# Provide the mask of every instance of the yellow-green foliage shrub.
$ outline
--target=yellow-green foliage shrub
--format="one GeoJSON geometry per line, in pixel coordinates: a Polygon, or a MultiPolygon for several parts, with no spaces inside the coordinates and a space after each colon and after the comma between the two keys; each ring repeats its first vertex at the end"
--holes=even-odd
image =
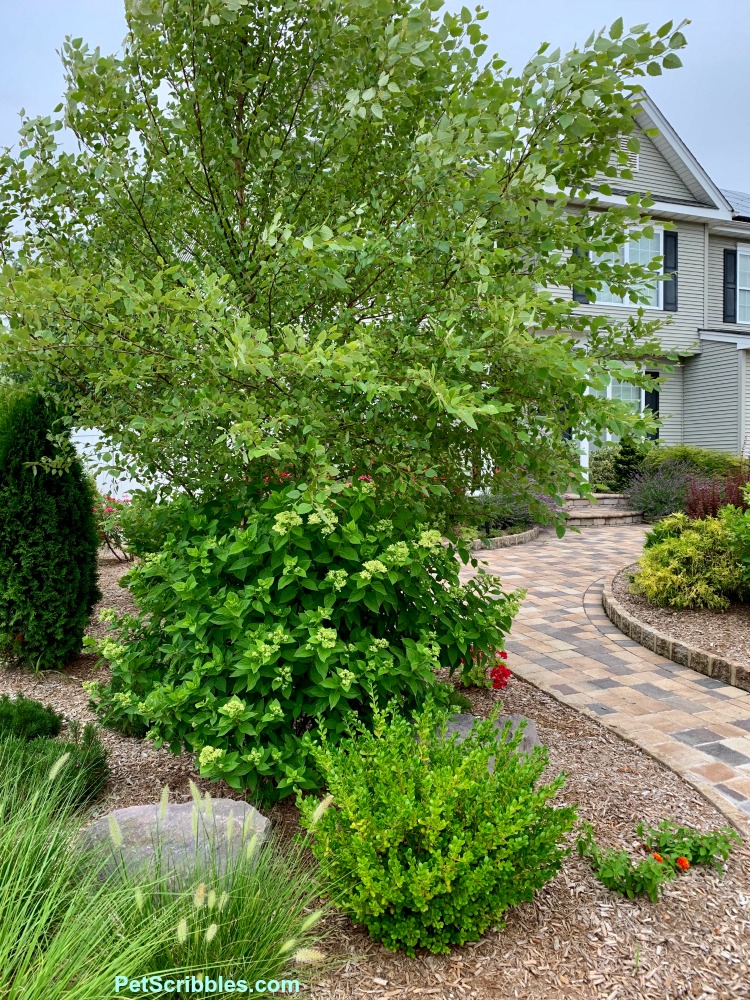
{"type": "Polygon", "coordinates": [[[706,608],[720,610],[727,607],[731,598],[739,596],[743,589],[743,580],[740,562],[733,550],[727,526],[722,518],[710,518],[694,521],[678,514],[664,520],[659,526],[659,540],[650,539],[639,564],[639,569],[633,579],[633,590],[654,604],[675,608],[706,608]]]}

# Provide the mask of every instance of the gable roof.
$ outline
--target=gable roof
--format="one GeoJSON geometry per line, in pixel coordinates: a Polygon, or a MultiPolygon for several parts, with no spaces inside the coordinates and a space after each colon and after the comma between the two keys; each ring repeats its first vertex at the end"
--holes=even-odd
{"type": "Polygon", "coordinates": [[[732,211],[732,205],[723,192],[718,188],[650,97],[644,92],[640,110],[636,115],[635,121],[642,129],[656,129],[658,133],[651,137],[651,141],[684,184],[698,204],[726,211],[732,211]]]}
{"type": "Polygon", "coordinates": [[[729,202],[733,210],[735,219],[750,221],[750,194],[722,188],[722,192],[729,202]]]}

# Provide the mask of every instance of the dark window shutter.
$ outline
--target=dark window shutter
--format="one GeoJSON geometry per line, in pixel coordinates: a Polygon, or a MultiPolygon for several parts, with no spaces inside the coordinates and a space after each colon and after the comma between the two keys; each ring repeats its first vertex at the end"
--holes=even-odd
{"type": "MultiPolygon", "coordinates": [[[[657,384],[653,388],[645,390],[645,408],[651,411],[654,417],[659,418],[659,389],[657,384]]],[[[656,380],[659,376],[659,372],[647,371],[646,374],[656,380]]],[[[659,435],[659,429],[657,428],[654,433],[649,436],[653,439],[658,439],[659,435]]]]}
{"type": "Polygon", "coordinates": [[[678,277],[677,273],[678,267],[678,233],[670,231],[663,234],[663,265],[664,273],[672,276],[663,282],[663,310],[668,311],[678,311],[678,277]]]}
{"type": "Polygon", "coordinates": [[[737,323],[737,253],[735,249],[724,249],[723,314],[723,323],[737,323]]]}
{"type": "MultiPolygon", "coordinates": [[[[584,291],[573,287],[572,290],[572,297],[574,301],[585,304],[589,302],[589,300],[584,291]]],[[[576,247],[572,250],[574,255],[580,258],[584,257],[584,252],[578,247],[576,247]]]]}

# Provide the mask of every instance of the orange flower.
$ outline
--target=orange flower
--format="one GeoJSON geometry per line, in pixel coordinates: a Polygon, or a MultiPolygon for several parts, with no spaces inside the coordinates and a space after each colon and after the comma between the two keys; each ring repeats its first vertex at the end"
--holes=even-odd
{"type": "Polygon", "coordinates": [[[682,871],[687,871],[690,867],[690,863],[687,858],[681,856],[676,859],[676,864],[678,868],[682,871]]]}
{"type": "Polygon", "coordinates": [[[655,852],[651,855],[657,862],[662,863],[663,863],[664,859],[663,858],[659,853],[655,852]]]}

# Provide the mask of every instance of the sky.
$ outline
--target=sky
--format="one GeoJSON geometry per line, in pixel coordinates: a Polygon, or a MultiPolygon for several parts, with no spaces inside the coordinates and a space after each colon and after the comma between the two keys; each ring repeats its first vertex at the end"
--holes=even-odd
{"type": "MultiPolygon", "coordinates": [[[[491,49],[519,69],[543,40],[567,50],[576,42],[583,43],[593,29],[604,27],[622,15],[627,25],[647,22],[654,28],[669,20],[692,20],[685,31],[690,45],[681,55],[685,67],[648,80],[648,92],[695,156],[719,187],[750,192],[750,131],[747,127],[747,96],[750,90],[750,0],[549,0],[484,0],[490,14],[485,23],[491,49]]],[[[31,115],[48,114],[59,102],[64,83],[56,51],[66,35],[78,36],[110,53],[118,49],[124,33],[123,0],[0,0],[3,28],[0,38],[0,146],[14,145],[21,107],[31,115]]],[[[473,8],[472,0],[448,0],[448,8],[460,8],[463,1],[473,8]]]]}

